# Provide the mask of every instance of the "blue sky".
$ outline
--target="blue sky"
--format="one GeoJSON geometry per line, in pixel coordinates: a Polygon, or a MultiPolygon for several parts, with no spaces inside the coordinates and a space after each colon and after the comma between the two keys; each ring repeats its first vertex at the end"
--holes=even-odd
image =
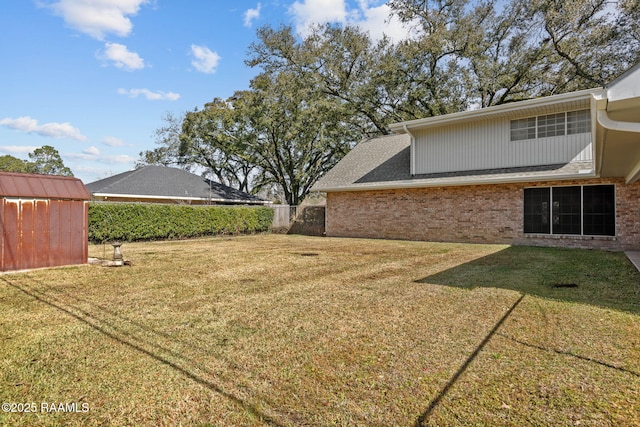
{"type": "Polygon", "coordinates": [[[142,151],[156,148],[153,132],[163,124],[162,118],[168,111],[177,115],[201,106],[216,97],[226,98],[235,91],[245,89],[258,70],[248,68],[244,63],[250,43],[255,40],[255,30],[264,25],[292,24],[302,36],[311,24],[326,22],[357,24],[377,38],[384,32],[396,39],[406,37],[407,31],[395,20],[388,21],[389,10],[384,1],[366,0],[319,0],[233,1],[211,0],[190,1],[178,0],[3,0],[0,45],[0,155],[8,154],[24,159],[36,148],[46,145],[55,147],[74,174],[86,183],[131,169],[142,151]]]}

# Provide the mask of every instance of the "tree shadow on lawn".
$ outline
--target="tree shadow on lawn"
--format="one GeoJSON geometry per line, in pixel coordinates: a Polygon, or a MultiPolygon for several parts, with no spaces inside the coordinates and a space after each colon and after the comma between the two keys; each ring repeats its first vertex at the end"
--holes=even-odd
{"type": "Polygon", "coordinates": [[[592,305],[605,308],[640,314],[640,274],[623,253],[587,250],[528,247],[510,247],[500,251],[415,281],[417,283],[432,284],[471,289],[478,287],[488,287],[512,290],[520,293],[520,297],[494,326],[434,399],[430,401],[426,409],[417,419],[414,426],[418,427],[426,424],[437,407],[494,335],[500,335],[529,348],[552,352],[605,366],[638,377],[640,373],[572,352],[535,345],[501,334],[498,329],[527,295],[568,302],[592,305]]]}
{"type": "MultiPolygon", "coordinates": [[[[152,340],[143,338],[138,334],[128,331],[109,320],[98,315],[100,310],[96,309],[94,313],[65,302],[55,296],[37,289],[37,287],[44,287],[44,284],[34,279],[26,279],[33,281],[35,286],[28,286],[1,276],[0,282],[16,290],[21,292],[37,301],[62,312],[111,339],[155,360],[212,391],[225,397],[266,425],[277,427],[284,426],[274,418],[259,409],[258,405],[245,400],[226,388],[222,381],[209,379],[218,377],[216,373],[208,370],[198,364],[187,355],[172,350],[152,340]],[[206,376],[196,372],[203,372],[206,376]]],[[[105,310],[105,312],[139,329],[169,338],[170,336],[146,327],[129,319],[105,310]]]]}
{"type": "Polygon", "coordinates": [[[503,250],[415,281],[417,283],[426,283],[464,288],[489,287],[507,289],[534,296],[555,300],[585,304],[629,312],[640,316],[640,274],[622,252],[609,252],[597,250],[571,249],[513,246],[503,250]]]}

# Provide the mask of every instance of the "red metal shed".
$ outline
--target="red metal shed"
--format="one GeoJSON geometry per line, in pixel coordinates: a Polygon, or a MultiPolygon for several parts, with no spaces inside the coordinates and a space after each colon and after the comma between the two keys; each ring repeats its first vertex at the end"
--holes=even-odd
{"type": "Polygon", "coordinates": [[[88,202],[90,195],[83,183],[78,178],[42,175],[0,172],[0,271],[5,271],[78,264],[88,263],[88,202]]]}

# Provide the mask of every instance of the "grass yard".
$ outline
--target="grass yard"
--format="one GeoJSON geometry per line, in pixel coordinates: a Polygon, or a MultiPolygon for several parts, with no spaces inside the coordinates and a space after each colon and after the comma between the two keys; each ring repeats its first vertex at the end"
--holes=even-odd
{"type": "MultiPolygon", "coordinates": [[[[622,426],[640,425],[640,277],[623,254],[593,251],[271,235],[181,241],[125,244],[121,251],[134,266],[118,268],[83,266],[0,275],[0,402],[14,403],[8,409],[24,412],[0,412],[0,425],[19,426],[165,425],[240,426],[382,426],[447,425],[622,426]]],[[[90,256],[111,257],[112,247],[92,246],[90,256]]]]}

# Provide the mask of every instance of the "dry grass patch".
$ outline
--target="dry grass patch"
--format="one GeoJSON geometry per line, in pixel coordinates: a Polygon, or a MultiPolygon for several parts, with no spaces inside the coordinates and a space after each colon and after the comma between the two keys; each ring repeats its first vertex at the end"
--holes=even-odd
{"type": "MultiPolygon", "coordinates": [[[[418,421],[433,425],[640,425],[640,283],[640,278],[622,254],[495,246],[263,235],[186,241],[125,244],[121,250],[134,267],[108,268],[83,266],[0,276],[0,400],[10,402],[87,402],[87,413],[0,413],[0,424],[19,425],[415,425],[418,421]],[[552,286],[557,282],[577,284],[574,288],[552,286]]],[[[111,247],[93,246],[91,256],[111,255],[111,247]]]]}

